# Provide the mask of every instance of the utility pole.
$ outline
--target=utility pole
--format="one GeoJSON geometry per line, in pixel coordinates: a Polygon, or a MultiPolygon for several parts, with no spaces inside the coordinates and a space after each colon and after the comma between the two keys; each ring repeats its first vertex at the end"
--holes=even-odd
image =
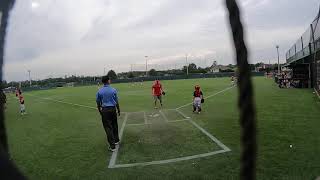
{"type": "Polygon", "coordinates": [[[188,66],[189,66],[188,63],[188,54],[186,54],[186,67],[187,77],[189,73],[188,66]]]}
{"type": "Polygon", "coordinates": [[[278,74],[280,74],[280,68],[279,55],[279,45],[276,45],[278,58],[278,74]]]}
{"type": "Polygon", "coordinates": [[[28,70],[29,78],[30,88],[32,86],[31,77],[31,70],[28,70]]]}
{"type": "Polygon", "coordinates": [[[145,56],[146,62],[146,78],[148,75],[148,58],[147,60],[148,56],[145,56]]]}

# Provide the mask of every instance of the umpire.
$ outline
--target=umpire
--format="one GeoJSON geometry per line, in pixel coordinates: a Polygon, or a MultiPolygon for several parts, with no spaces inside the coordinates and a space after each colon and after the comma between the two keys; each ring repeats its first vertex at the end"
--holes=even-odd
{"type": "Polygon", "coordinates": [[[117,113],[120,117],[120,109],[116,89],[115,89],[110,86],[110,82],[111,82],[108,76],[103,76],[102,79],[102,83],[105,85],[101,88],[100,88],[96,95],[96,101],[98,110],[102,118],[103,127],[104,127],[107,137],[109,145],[109,150],[113,152],[116,148],[114,147],[120,143],[118,131],[117,113]]]}

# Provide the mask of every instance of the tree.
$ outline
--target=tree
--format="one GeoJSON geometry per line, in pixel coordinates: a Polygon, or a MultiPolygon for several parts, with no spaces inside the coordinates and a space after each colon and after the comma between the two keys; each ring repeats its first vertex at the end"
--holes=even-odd
{"type": "Polygon", "coordinates": [[[196,64],[192,63],[190,64],[189,65],[189,71],[192,72],[196,71],[197,69],[197,68],[196,64]]]}
{"type": "Polygon", "coordinates": [[[114,70],[110,70],[107,74],[111,80],[113,80],[117,79],[117,75],[114,70]]]}
{"type": "Polygon", "coordinates": [[[151,76],[157,76],[157,71],[155,69],[151,69],[148,74],[151,76]]]}
{"type": "Polygon", "coordinates": [[[128,78],[134,78],[134,75],[131,71],[128,75],[128,78]]]}
{"type": "Polygon", "coordinates": [[[218,65],[217,61],[213,61],[213,62],[212,66],[215,67],[218,65]]]}

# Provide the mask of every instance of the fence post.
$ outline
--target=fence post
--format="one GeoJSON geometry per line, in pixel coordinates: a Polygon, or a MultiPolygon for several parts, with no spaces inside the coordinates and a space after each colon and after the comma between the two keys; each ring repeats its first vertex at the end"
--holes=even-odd
{"type": "MultiPolygon", "coordinates": [[[[314,49],[313,47],[314,53],[316,49],[315,48],[315,42],[314,31],[313,26],[314,25],[310,24],[311,30],[311,40],[313,44],[314,49]]],[[[310,53],[311,53],[311,52],[310,51],[310,53]]]]}
{"type": "Polygon", "coordinates": [[[303,57],[304,55],[304,48],[303,39],[301,35],[301,41],[302,47],[303,57]]]}

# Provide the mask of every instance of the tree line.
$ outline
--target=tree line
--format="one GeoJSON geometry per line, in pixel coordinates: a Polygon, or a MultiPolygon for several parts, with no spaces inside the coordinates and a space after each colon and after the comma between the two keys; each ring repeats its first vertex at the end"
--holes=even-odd
{"type": "MultiPolygon", "coordinates": [[[[92,84],[100,82],[101,78],[97,76],[79,76],[71,75],[73,76],[68,76],[56,78],[49,78],[41,80],[32,80],[32,86],[49,87],[55,87],[64,86],[65,84],[72,83],[84,85],[88,84],[92,84]]],[[[158,71],[155,69],[150,69],[147,73],[142,71],[134,71],[117,73],[113,70],[109,70],[107,74],[112,80],[121,79],[129,79],[139,77],[152,76],[185,75],[187,72],[187,66],[185,66],[181,69],[177,69],[165,70],[158,71]]],[[[211,73],[214,69],[218,72],[235,72],[237,68],[236,69],[236,65],[229,64],[224,66],[220,65],[215,61],[212,66],[203,68],[198,66],[193,63],[189,64],[188,69],[188,73],[192,74],[196,74],[211,73]]],[[[277,64],[274,64],[266,66],[262,63],[257,63],[255,64],[250,64],[251,71],[270,72],[277,70],[277,64]]],[[[30,81],[19,81],[21,82],[14,81],[10,82],[2,81],[2,88],[13,87],[30,87],[30,81]]]]}

